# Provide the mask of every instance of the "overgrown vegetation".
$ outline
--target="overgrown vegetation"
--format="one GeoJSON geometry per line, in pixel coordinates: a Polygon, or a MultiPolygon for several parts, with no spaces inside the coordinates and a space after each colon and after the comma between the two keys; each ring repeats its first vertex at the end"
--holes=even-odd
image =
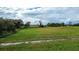
{"type": "Polygon", "coordinates": [[[0,18],[0,36],[2,37],[4,35],[11,33],[15,33],[17,29],[21,28],[23,25],[23,21],[20,19],[8,19],[0,18]]]}

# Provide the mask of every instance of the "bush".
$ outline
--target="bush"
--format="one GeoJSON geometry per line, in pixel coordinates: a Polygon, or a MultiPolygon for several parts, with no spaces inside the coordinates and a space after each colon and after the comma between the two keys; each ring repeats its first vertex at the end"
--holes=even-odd
{"type": "Polygon", "coordinates": [[[23,25],[23,21],[19,19],[15,20],[17,19],[6,19],[0,18],[0,35],[1,35],[5,32],[9,33],[12,32],[16,32],[16,29],[21,28],[23,25]]]}

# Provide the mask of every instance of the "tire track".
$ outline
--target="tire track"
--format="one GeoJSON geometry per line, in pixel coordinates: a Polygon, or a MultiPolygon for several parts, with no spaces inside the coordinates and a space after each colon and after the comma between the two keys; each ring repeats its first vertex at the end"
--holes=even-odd
{"type": "Polygon", "coordinates": [[[57,40],[42,40],[34,41],[30,41],[20,42],[8,43],[1,43],[0,46],[8,46],[15,45],[24,44],[28,44],[32,43],[30,44],[41,43],[46,42],[57,41],[61,41],[66,39],[59,39],[57,40]]]}

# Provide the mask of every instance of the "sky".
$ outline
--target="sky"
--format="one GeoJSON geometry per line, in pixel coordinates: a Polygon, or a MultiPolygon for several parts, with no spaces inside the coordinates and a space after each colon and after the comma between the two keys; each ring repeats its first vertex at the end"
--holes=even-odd
{"type": "MultiPolygon", "coordinates": [[[[64,2],[67,2],[63,0],[59,1],[61,0],[56,0],[52,2],[51,0],[0,0],[0,17],[11,18],[19,18],[23,20],[24,22],[24,23],[28,21],[29,21],[33,24],[37,23],[35,24],[39,23],[37,22],[41,20],[44,24],[47,24],[49,22],[55,22],[55,23],[59,22],[59,23],[63,22],[67,24],[69,21],[72,21],[72,23],[78,23],[79,21],[79,7],[70,7],[68,6],[69,7],[65,6],[64,8],[62,4],[64,3],[65,4],[64,2]],[[59,2],[61,3],[58,4],[57,2],[56,5],[54,3],[58,1],[59,2]],[[59,6],[57,5],[61,5],[61,7],[57,7],[59,6]]],[[[72,2],[74,2],[73,0],[72,2]]]]}

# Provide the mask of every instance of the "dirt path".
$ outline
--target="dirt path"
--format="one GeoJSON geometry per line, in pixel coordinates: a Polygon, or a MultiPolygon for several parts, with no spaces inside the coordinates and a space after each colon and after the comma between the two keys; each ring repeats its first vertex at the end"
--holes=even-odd
{"type": "MultiPolygon", "coordinates": [[[[1,43],[0,46],[8,46],[15,45],[24,44],[22,43],[27,44],[31,43],[32,44],[45,42],[58,41],[56,40],[39,40],[37,41],[30,41],[20,42],[8,43],[1,43]]],[[[62,40],[66,40],[64,39],[58,39],[59,41],[62,40]]]]}

